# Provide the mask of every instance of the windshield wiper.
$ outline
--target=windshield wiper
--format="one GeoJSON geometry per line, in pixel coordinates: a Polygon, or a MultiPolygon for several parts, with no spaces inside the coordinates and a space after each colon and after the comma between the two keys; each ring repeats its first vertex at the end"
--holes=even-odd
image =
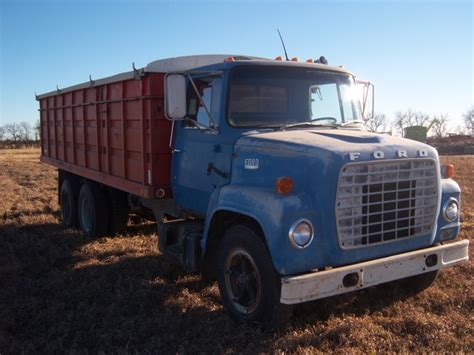
{"type": "Polygon", "coordinates": [[[288,128],[299,127],[303,127],[307,126],[312,127],[327,127],[336,128],[338,125],[334,123],[323,124],[310,122],[298,122],[300,123],[286,124],[279,127],[279,130],[284,130],[288,128]]]}
{"type": "Polygon", "coordinates": [[[350,121],[344,122],[339,125],[340,127],[353,126],[360,126],[364,124],[364,122],[360,120],[352,120],[350,121]]]}

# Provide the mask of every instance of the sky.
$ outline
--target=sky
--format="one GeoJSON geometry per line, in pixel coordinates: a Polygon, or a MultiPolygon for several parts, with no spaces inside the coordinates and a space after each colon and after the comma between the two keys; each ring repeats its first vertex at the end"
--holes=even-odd
{"type": "Polygon", "coordinates": [[[392,118],[396,112],[412,108],[432,115],[449,114],[452,130],[462,122],[461,116],[474,102],[474,68],[473,24],[474,10],[472,1],[242,1],[54,0],[0,0],[0,124],[25,121],[33,124],[39,119],[38,106],[34,95],[88,81],[89,75],[96,79],[131,70],[132,62],[139,68],[154,60],[183,55],[222,53],[242,54],[273,58],[284,53],[276,30],[280,28],[290,57],[297,56],[302,60],[325,56],[330,64],[343,65],[361,79],[371,80],[376,86],[375,110],[392,118]]]}

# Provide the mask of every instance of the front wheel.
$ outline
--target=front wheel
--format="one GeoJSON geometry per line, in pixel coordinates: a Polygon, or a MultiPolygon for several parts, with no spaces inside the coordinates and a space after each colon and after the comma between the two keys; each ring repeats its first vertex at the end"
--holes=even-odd
{"type": "Polygon", "coordinates": [[[280,297],[281,285],[279,276],[275,271],[267,249],[253,228],[245,225],[237,225],[230,228],[225,234],[219,246],[218,255],[218,281],[221,298],[226,309],[235,320],[247,322],[257,322],[265,324],[279,324],[287,320],[291,315],[291,306],[280,304],[280,297]]]}

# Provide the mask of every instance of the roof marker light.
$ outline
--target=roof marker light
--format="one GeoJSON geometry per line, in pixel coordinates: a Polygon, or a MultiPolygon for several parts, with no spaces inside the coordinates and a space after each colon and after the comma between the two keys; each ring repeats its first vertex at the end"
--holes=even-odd
{"type": "Polygon", "coordinates": [[[316,63],[323,64],[327,65],[328,63],[327,59],[323,56],[321,56],[314,62],[316,63]]]}
{"type": "Polygon", "coordinates": [[[277,56],[275,59],[275,61],[282,61],[282,59],[283,61],[282,56],[277,56]]]}
{"type": "Polygon", "coordinates": [[[299,62],[299,58],[298,57],[294,57],[290,60],[294,62],[299,62]]]}
{"type": "Polygon", "coordinates": [[[226,57],[225,62],[235,62],[236,61],[234,57],[232,56],[227,58],[226,57]]]}
{"type": "Polygon", "coordinates": [[[311,59],[307,59],[306,62],[306,63],[310,63],[313,64],[314,62],[314,60],[310,58],[311,59]]]}

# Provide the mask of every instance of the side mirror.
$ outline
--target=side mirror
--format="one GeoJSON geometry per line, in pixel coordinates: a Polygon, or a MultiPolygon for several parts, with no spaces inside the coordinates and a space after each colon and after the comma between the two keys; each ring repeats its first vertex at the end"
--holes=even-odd
{"type": "Polygon", "coordinates": [[[186,101],[186,79],[184,75],[180,74],[170,74],[165,76],[165,113],[166,117],[170,120],[179,120],[185,118],[187,114],[186,101]]]}

